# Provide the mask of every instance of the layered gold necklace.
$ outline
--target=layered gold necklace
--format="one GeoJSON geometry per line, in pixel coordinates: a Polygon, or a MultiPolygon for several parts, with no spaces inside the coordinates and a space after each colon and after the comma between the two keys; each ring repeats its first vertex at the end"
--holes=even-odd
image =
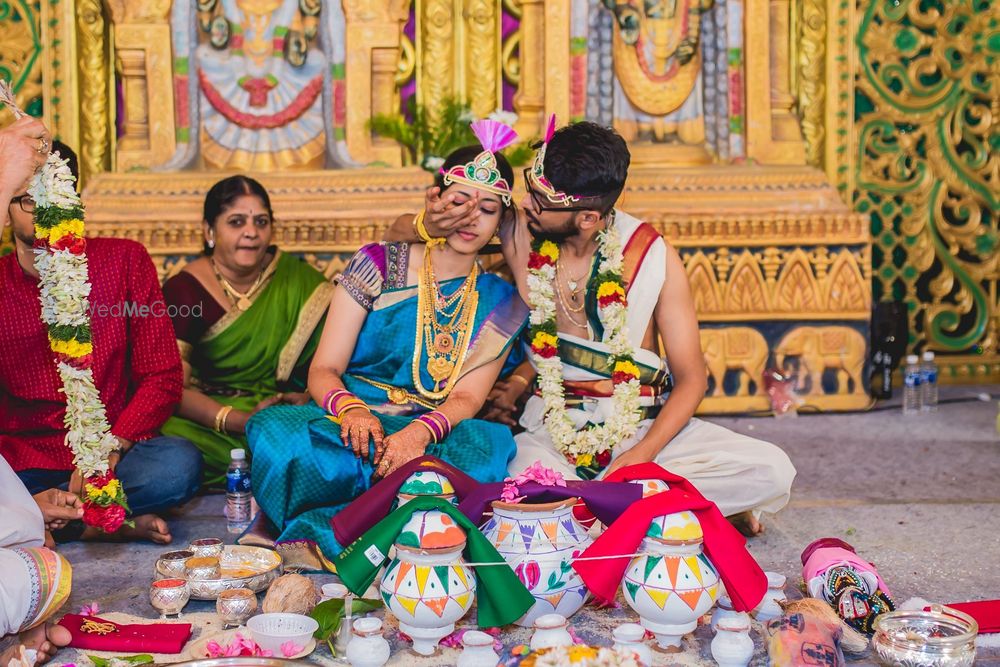
{"type": "Polygon", "coordinates": [[[210,258],[216,277],[227,296],[231,299],[234,305],[241,311],[245,311],[249,309],[252,304],[252,297],[264,283],[265,270],[261,270],[251,287],[245,292],[238,292],[227,279],[223,277],[214,259],[210,258]]]}
{"type": "Polygon", "coordinates": [[[413,385],[422,397],[436,401],[446,398],[458,380],[471,340],[470,333],[478,304],[476,285],[479,269],[476,263],[460,288],[447,298],[442,295],[433,271],[430,248],[425,248],[423,266],[418,279],[418,308],[412,371],[413,385]],[[434,383],[431,389],[424,387],[420,372],[422,355],[426,351],[427,360],[426,368],[434,383]]]}

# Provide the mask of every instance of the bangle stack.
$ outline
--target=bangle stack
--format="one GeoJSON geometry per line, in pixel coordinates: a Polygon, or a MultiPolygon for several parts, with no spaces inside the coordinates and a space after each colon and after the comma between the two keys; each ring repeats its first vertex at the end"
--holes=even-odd
{"type": "Polygon", "coordinates": [[[446,415],[436,410],[419,416],[414,420],[428,430],[434,443],[439,443],[446,439],[452,430],[452,426],[450,421],[446,415]]]}
{"type": "Polygon", "coordinates": [[[220,408],[215,417],[215,421],[214,428],[216,432],[225,434],[227,430],[226,422],[229,415],[234,408],[228,405],[220,408]]]}
{"type": "Polygon", "coordinates": [[[414,216],[413,225],[414,229],[419,238],[430,248],[445,242],[444,237],[431,237],[424,224],[424,220],[426,211],[422,210],[414,216]]]}
{"type": "Polygon", "coordinates": [[[344,389],[335,389],[326,394],[323,401],[323,407],[333,417],[338,418],[350,409],[358,408],[362,408],[370,412],[370,408],[360,399],[352,393],[344,389]]]}

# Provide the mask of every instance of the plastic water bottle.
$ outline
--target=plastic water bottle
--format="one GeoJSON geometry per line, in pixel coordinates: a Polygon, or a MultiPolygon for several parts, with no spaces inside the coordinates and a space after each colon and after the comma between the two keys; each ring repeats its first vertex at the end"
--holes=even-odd
{"type": "Polygon", "coordinates": [[[938,382],[937,384],[938,370],[934,353],[926,350],[923,354],[923,363],[921,369],[922,411],[932,412],[936,411],[938,407],[938,382]]]}
{"type": "Polygon", "coordinates": [[[921,385],[922,375],[922,369],[917,355],[907,355],[904,374],[903,409],[903,415],[912,415],[921,413],[922,393],[921,385]]]}
{"type": "Polygon", "coordinates": [[[227,529],[229,533],[239,534],[246,530],[250,525],[252,518],[251,514],[252,488],[249,463],[245,460],[246,453],[244,449],[231,449],[231,462],[226,474],[226,480],[227,500],[225,512],[227,519],[227,529]]]}

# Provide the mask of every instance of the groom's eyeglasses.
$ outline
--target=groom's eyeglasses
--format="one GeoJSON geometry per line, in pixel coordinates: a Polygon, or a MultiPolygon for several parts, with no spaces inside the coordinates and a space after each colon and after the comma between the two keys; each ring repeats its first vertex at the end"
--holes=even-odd
{"type": "Polygon", "coordinates": [[[33,213],[35,209],[35,201],[30,195],[26,194],[12,198],[10,201],[11,206],[16,203],[24,213],[33,213]]]}

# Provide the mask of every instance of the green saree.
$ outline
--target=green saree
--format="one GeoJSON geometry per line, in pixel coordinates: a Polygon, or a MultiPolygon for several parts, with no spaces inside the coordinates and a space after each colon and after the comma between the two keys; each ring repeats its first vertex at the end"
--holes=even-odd
{"type": "MultiPolygon", "coordinates": [[[[308,367],[319,341],[325,316],[333,291],[333,285],[319,272],[301,259],[278,251],[265,271],[270,273],[267,284],[244,312],[234,307],[222,315],[203,332],[193,332],[174,320],[182,355],[191,367],[191,384],[218,403],[251,412],[261,400],[283,392],[300,392],[305,390],[308,367]]],[[[205,485],[221,486],[230,460],[230,449],[248,447],[245,436],[218,433],[212,428],[175,415],[161,429],[164,435],[183,437],[194,443],[202,453],[205,461],[205,485]]],[[[168,284],[180,276],[176,276],[163,288],[168,302],[179,306],[213,299],[195,279],[185,279],[174,285],[168,284]]]]}

